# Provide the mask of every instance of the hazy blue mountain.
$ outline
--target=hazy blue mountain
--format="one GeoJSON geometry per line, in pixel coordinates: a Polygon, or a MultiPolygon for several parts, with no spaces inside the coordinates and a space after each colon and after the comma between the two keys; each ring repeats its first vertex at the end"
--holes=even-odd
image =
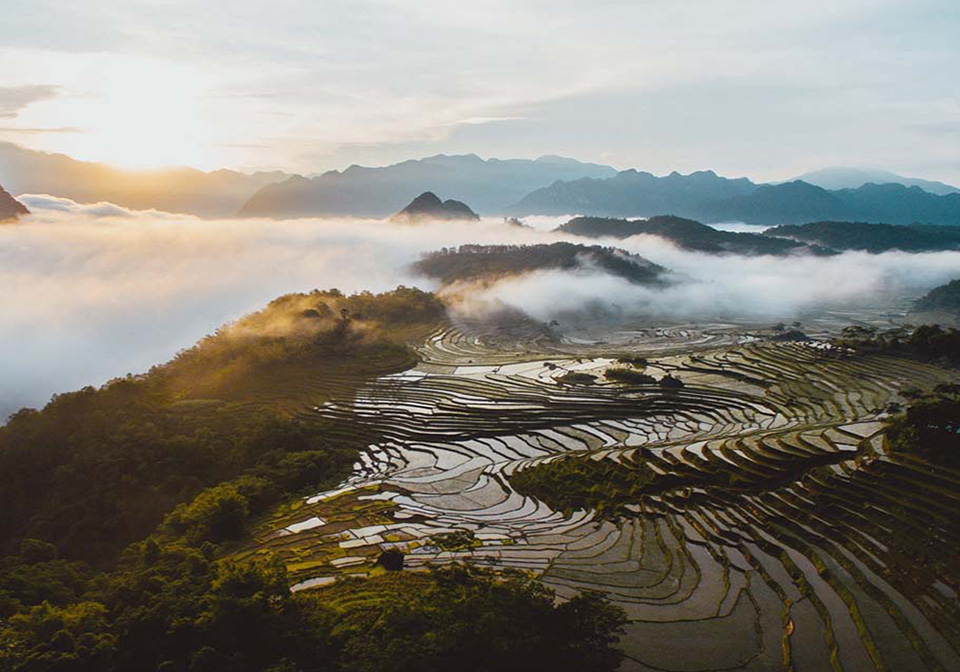
{"type": "Polygon", "coordinates": [[[8,143],[0,143],[0,181],[15,194],[42,193],[69,198],[82,203],[107,201],[133,209],[155,209],[207,217],[234,216],[243,203],[257,190],[269,183],[284,179],[289,175],[278,171],[248,174],[227,170],[220,170],[207,173],[195,169],[183,167],[152,170],[125,170],[105,164],[79,161],[64,155],[39,152],[8,143]]]}
{"type": "Polygon", "coordinates": [[[697,217],[701,212],[700,205],[705,201],[723,200],[751,194],[758,186],[746,178],[732,179],[720,177],[712,171],[698,171],[685,176],[675,172],[663,177],[630,169],[605,179],[589,178],[556,183],[528,194],[511,209],[514,214],[521,215],[539,214],[546,215],[578,214],[616,217],[651,216],[669,212],[686,217],[697,217]]]}
{"type": "Polygon", "coordinates": [[[768,226],[827,220],[881,222],[895,224],[922,223],[940,225],[960,225],[960,193],[937,195],[915,186],[910,187],[899,184],[866,184],[857,188],[832,191],[801,181],[777,184],[757,185],[746,179],[726,179],[708,170],[683,176],[677,173],[662,177],[630,170],[605,179],[585,179],[556,183],[528,194],[511,210],[518,215],[536,215],[579,214],[592,216],[645,217],[667,212],[683,217],[709,222],[735,221],[768,226]]]}
{"type": "Polygon", "coordinates": [[[829,190],[850,189],[855,189],[869,183],[880,184],[892,183],[907,186],[916,186],[928,192],[939,195],[954,193],[960,193],[960,188],[942,182],[902,176],[888,171],[869,169],[841,167],[818,169],[794,178],[829,190]]]}
{"type": "Polygon", "coordinates": [[[830,248],[837,251],[856,250],[878,253],[890,250],[898,250],[914,252],[953,250],[960,248],[960,227],[919,225],[910,226],[856,222],[823,221],[798,225],[780,226],[765,230],[763,236],[785,238],[830,248]]]}
{"type": "Polygon", "coordinates": [[[265,187],[252,196],[239,213],[243,216],[297,217],[338,215],[364,217],[383,217],[401,210],[413,194],[431,190],[470,204],[483,214],[500,214],[529,192],[561,180],[573,180],[584,177],[608,177],[617,174],[612,167],[546,155],[535,160],[517,159],[482,159],[474,154],[450,156],[439,155],[382,167],[352,166],[343,171],[331,171],[310,179],[297,176],[265,187]]]}
{"type": "Polygon", "coordinates": [[[451,199],[444,201],[431,192],[424,192],[399,212],[392,216],[391,220],[407,223],[416,223],[430,219],[449,220],[478,220],[479,216],[468,206],[463,202],[451,199]]]}
{"type": "Polygon", "coordinates": [[[803,242],[781,238],[774,238],[757,233],[737,233],[721,231],[693,220],[668,215],[654,217],[644,220],[636,220],[590,217],[577,217],[558,227],[558,231],[591,238],[604,237],[626,238],[634,235],[645,234],[658,236],[669,240],[684,249],[712,254],[730,253],[748,255],[782,255],[807,252],[819,254],[830,253],[817,246],[811,246],[803,242]]]}
{"type": "Polygon", "coordinates": [[[855,213],[854,219],[872,222],[881,222],[893,224],[906,224],[919,223],[939,225],[960,225],[960,193],[941,195],[932,194],[918,187],[909,187],[897,184],[866,184],[857,189],[844,189],[833,192],[855,213]]]}
{"type": "Polygon", "coordinates": [[[700,205],[700,216],[707,221],[740,221],[750,224],[789,224],[831,219],[835,220],[854,219],[854,213],[848,205],[834,193],[804,182],[797,181],[776,185],[762,185],[747,195],[724,200],[707,201],[700,205]]]}
{"type": "Polygon", "coordinates": [[[0,185],[0,221],[3,221],[16,218],[22,215],[29,214],[29,210],[22,204],[14,198],[0,185]]]}

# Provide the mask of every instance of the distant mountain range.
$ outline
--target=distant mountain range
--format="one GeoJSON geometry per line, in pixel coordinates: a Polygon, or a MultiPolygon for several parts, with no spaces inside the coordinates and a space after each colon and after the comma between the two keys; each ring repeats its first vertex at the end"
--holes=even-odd
{"type": "Polygon", "coordinates": [[[646,217],[668,212],[683,217],[709,222],[735,221],[768,226],[826,220],[844,220],[902,224],[921,223],[960,226],[960,194],[935,195],[915,186],[909,187],[899,184],[867,184],[855,189],[829,190],[801,181],[772,185],[758,185],[744,178],[734,179],[723,178],[710,171],[696,172],[686,176],[675,173],[662,177],[635,171],[624,171],[611,178],[557,182],[549,187],[532,192],[510,210],[517,215],[552,215],[576,213],[595,216],[646,217]]]}
{"type": "Polygon", "coordinates": [[[69,198],[82,203],[106,201],[132,209],[155,209],[171,212],[192,214],[203,217],[233,217],[251,195],[267,184],[285,179],[290,175],[278,171],[248,174],[227,170],[219,170],[207,173],[191,168],[171,168],[156,170],[125,170],[104,164],[79,161],[61,154],[51,154],[27,149],[14,144],[0,142],[0,182],[14,194],[42,193],[69,198]]]}
{"type": "Polygon", "coordinates": [[[469,203],[481,214],[499,214],[533,190],[549,185],[558,180],[570,180],[585,177],[614,177],[617,173],[612,167],[587,163],[555,156],[545,156],[535,160],[517,159],[482,159],[474,154],[449,156],[439,155],[377,168],[352,166],[343,171],[331,171],[310,179],[298,176],[264,187],[251,197],[240,212],[241,216],[264,216],[276,218],[327,216],[385,217],[400,210],[414,195],[428,190],[441,193],[450,198],[469,203]]]}
{"type": "Polygon", "coordinates": [[[712,254],[773,255],[782,255],[802,253],[825,254],[831,253],[822,247],[795,240],[766,236],[759,233],[737,233],[721,231],[696,221],[668,215],[652,217],[646,220],[633,220],[608,218],[578,217],[558,227],[557,231],[591,238],[606,237],[625,238],[639,234],[655,235],[669,240],[682,249],[712,254]]]}
{"type": "Polygon", "coordinates": [[[439,155],[382,167],[355,166],[309,178],[277,171],[248,174],[229,170],[206,172],[193,169],[125,170],[104,164],[79,161],[66,156],[35,151],[9,143],[0,143],[0,181],[12,194],[45,193],[85,203],[106,201],[134,209],[153,209],[212,217],[246,216],[280,218],[316,216],[386,217],[402,209],[414,195],[429,191],[444,194],[445,198],[470,203],[480,214],[543,215],[576,214],[611,217],[645,217],[667,213],[704,222],[738,221],[767,226],[798,224],[823,220],[945,225],[960,225],[960,190],[946,184],[877,171],[831,168],[806,174],[806,180],[761,185],[744,178],[730,179],[709,171],[659,176],[631,169],[619,172],[608,166],[548,155],[535,159],[482,159],[475,155],[439,155]]]}
{"type": "Polygon", "coordinates": [[[698,171],[685,176],[675,172],[663,177],[630,169],[608,178],[584,178],[572,181],[561,181],[528,194],[510,209],[516,215],[550,215],[579,214],[595,216],[650,216],[671,212],[684,217],[697,217],[699,204],[705,201],[723,201],[752,194],[758,186],[746,178],[732,179],[721,177],[712,171],[698,171]]]}
{"type": "Polygon", "coordinates": [[[22,215],[29,214],[29,210],[21,203],[14,198],[0,185],[0,222],[14,219],[22,215]]]}
{"type": "Polygon", "coordinates": [[[892,183],[907,186],[916,186],[933,194],[942,195],[953,193],[960,193],[960,188],[941,182],[902,176],[888,171],[868,169],[836,167],[817,170],[797,176],[795,180],[803,181],[829,190],[848,189],[855,189],[869,183],[880,184],[892,183]]]}
{"type": "Polygon", "coordinates": [[[425,192],[416,198],[402,210],[391,217],[391,220],[403,223],[417,223],[429,220],[444,220],[448,221],[465,220],[478,220],[479,216],[465,203],[451,199],[443,201],[432,192],[425,192]]]}
{"type": "Polygon", "coordinates": [[[668,215],[635,220],[610,218],[576,217],[558,227],[556,231],[589,238],[609,237],[622,239],[641,234],[657,236],[668,240],[681,249],[712,254],[767,255],[781,256],[799,254],[829,255],[849,251],[862,251],[878,253],[894,250],[921,252],[960,250],[960,227],[923,225],[898,225],[829,221],[773,227],[759,233],[740,233],[721,231],[696,221],[668,215]]]}

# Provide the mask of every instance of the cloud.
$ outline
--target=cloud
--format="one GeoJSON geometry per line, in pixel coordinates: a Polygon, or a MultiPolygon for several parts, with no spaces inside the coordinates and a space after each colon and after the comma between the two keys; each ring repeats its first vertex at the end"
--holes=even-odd
{"type": "Polygon", "coordinates": [[[702,255],[669,249],[661,240],[631,241],[625,246],[673,270],[672,282],[664,288],[635,285],[615,276],[585,273],[574,279],[568,274],[556,271],[534,273],[481,289],[472,296],[472,306],[511,305],[541,320],[560,319],[567,326],[584,322],[575,315],[587,307],[593,314],[605,314],[622,320],[731,321],[762,323],[799,319],[822,325],[852,318],[838,315],[860,311],[875,316],[888,310],[895,312],[910,305],[903,299],[919,296],[932,287],[960,277],[960,251],[919,254],[892,252],[876,255],[853,251],[834,257],[751,257],[702,255]]]}
{"type": "Polygon", "coordinates": [[[84,132],[81,128],[72,126],[62,126],[64,127],[33,128],[27,127],[23,128],[13,127],[0,127],[0,134],[40,135],[45,134],[74,133],[80,133],[84,132]]]}
{"type": "Polygon", "coordinates": [[[500,122],[520,120],[526,119],[526,117],[520,116],[474,116],[455,121],[453,124],[458,125],[480,125],[500,122]]]}
{"type": "MultiPolygon", "coordinates": [[[[68,198],[53,196],[46,194],[23,194],[17,198],[30,209],[40,211],[69,213],[79,215],[85,215],[96,218],[109,217],[143,218],[150,217],[170,217],[170,214],[154,210],[135,211],[109,202],[100,202],[89,204],[78,203],[68,198]]],[[[184,214],[180,217],[189,217],[184,214]]]]}
{"type": "Polygon", "coordinates": [[[59,95],[60,87],[49,85],[31,85],[27,86],[0,87],[0,118],[16,118],[23,109],[36,102],[53,98],[59,95]]]}
{"type": "MultiPolygon", "coordinates": [[[[34,214],[0,229],[0,417],[24,405],[42,405],[51,395],[132,372],[146,371],[206,334],[288,292],[337,287],[346,292],[389,290],[401,283],[435,290],[436,282],[412,276],[407,267],[424,252],[466,243],[596,242],[536,229],[518,229],[495,219],[460,225],[446,223],[409,227],[373,220],[204,220],[154,211],[136,212],[108,203],[84,205],[62,198],[30,194],[23,199],[34,214]]],[[[481,304],[517,307],[540,319],[590,310],[647,320],[674,319],[783,319],[825,309],[856,310],[858,306],[917,295],[960,274],[960,253],[866,255],[854,253],[827,258],[712,257],[684,252],[655,237],[640,236],[623,241],[599,241],[633,251],[675,271],[674,284],[664,290],[635,286],[598,273],[539,273],[497,284],[471,297],[481,304]]],[[[535,223],[544,230],[557,222],[544,217],[535,223]]]]}

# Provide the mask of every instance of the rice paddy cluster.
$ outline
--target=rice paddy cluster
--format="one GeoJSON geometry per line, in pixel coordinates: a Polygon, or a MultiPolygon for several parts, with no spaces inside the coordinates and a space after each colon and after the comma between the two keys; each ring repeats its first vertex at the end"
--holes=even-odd
{"type": "Polygon", "coordinates": [[[627,655],[625,670],[891,670],[960,670],[960,472],[888,450],[883,420],[902,389],[951,381],[950,372],[909,360],[877,355],[851,355],[818,343],[766,341],[725,329],[680,328],[620,337],[614,345],[561,342],[528,325],[514,330],[467,323],[438,330],[420,349],[421,364],[403,373],[382,376],[353,393],[300,411],[302,417],[330,423],[368,442],[352,476],[336,490],[302,499],[262,521],[242,556],[275,551],[285,557],[300,591],[379,571],[375,560],[388,548],[404,552],[406,570],[459,561],[531,571],[564,598],[595,589],[626,610],[630,622],[621,644],[627,655]],[[584,493],[530,489],[538,468],[565,459],[647,469],[652,486],[634,499],[621,497],[612,516],[570,502],[589,500],[584,493]],[[678,378],[684,386],[666,390],[656,382],[611,381],[602,374],[627,356],[646,358],[645,375],[678,378]],[[593,385],[565,385],[557,380],[573,372],[597,376],[593,385]]]}

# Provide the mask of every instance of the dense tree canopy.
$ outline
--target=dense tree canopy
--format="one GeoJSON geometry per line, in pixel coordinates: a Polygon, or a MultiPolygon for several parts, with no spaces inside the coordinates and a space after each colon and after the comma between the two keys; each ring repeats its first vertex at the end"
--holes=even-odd
{"type": "Polygon", "coordinates": [[[413,266],[414,270],[427,276],[437,278],[448,284],[459,281],[487,281],[542,270],[570,270],[599,269],[637,284],[647,284],[659,282],[666,270],[640,256],[615,248],[559,242],[550,244],[524,245],[463,245],[457,248],[444,249],[428,254],[413,266]]]}
{"type": "Polygon", "coordinates": [[[306,402],[316,395],[349,395],[367,377],[407,368],[416,358],[405,342],[433,330],[444,308],[433,296],[409,288],[380,295],[319,292],[281,297],[265,309],[224,328],[150,373],[58,396],[42,410],[22,409],[0,431],[0,654],[0,670],[15,672],[309,672],[318,671],[528,670],[539,661],[597,671],[615,669],[621,657],[613,647],[623,614],[590,594],[556,606],[553,595],[524,574],[501,575],[458,567],[421,574],[396,572],[367,581],[349,581],[326,590],[292,594],[284,563],[270,554],[253,561],[231,560],[231,551],[247,533],[249,520],[306,488],[325,489],[342,480],[368,438],[337,430],[332,421],[302,421],[287,411],[286,401],[306,402]]]}

